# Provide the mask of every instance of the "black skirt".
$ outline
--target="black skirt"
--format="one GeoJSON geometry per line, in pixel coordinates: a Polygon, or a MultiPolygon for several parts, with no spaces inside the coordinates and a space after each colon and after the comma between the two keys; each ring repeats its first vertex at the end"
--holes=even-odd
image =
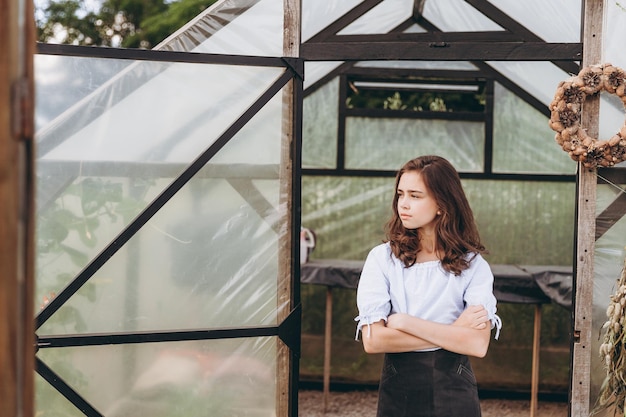
{"type": "Polygon", "coordinates": [[[380,382],[377,417],[480,417],[481,413],[476,381],[468,357],[441,349],[436,351],[426,352],[414,352],[385,354],[383,369],[380,382]]]}

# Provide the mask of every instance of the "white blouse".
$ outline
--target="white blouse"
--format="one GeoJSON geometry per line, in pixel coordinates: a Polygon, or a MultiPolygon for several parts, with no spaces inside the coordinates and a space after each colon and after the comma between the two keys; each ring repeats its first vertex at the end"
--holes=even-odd
{"type": "Polygon", "coordinates": [[[362,327],[382,320],[386,321],[388,316],[395,313],[404,313],[427,320],[444,324],[452,324],[469,305],[482,305],[487,310],[492,329],[496,327],[496,340],[501,328],[501,320],[496,314],[496,299],[493,293],[494,277],[488,264],[480,254],[476,254],[470,263],[470,267],[457,276],[444,270],[439,261],[431,261],[415,264],[408,268],[392,254],[390,244],[384,243],[373,248],[368,255],[361,274],[357,292],[357,305],[359,314],[354,320],[358,322],[356,336],[357,340],[362,327]]]}

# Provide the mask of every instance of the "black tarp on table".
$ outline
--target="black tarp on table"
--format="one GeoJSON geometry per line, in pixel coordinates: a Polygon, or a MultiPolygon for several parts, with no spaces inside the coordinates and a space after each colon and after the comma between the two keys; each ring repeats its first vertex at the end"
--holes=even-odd
{"type": "MultiPolygon", "coordinates": [[[[567,309],[571,309],[572,303],[572,267],[564,266],[544,266],[490,265],[495,278],[494,287],[494,294],[499,302],[527,304],[541,304],[553,302],[567,309]]],[[[301,282],[304,283],[351,289],[356,289],[358,284],[362,267],[364,262],[355,260],[313,259],[301,266],[301,282]]]]}

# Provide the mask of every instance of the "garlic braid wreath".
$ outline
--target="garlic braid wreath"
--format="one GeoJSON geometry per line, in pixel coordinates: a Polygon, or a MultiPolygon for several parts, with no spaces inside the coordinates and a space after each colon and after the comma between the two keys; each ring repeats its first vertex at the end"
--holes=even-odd
{"type": "Polygon", "coordinates": [[[581,125],[581,112],[582,104],[587,96],[598,94],[602,90],[618,96],[626,107],[626,75],[623,70],[608,63],[600,65],[593,65],[582,69],[577,75],[559,83],[554,98],[549,107],[551,113],[550,128],[557,132],[555,138],[557,142],[570,156],[573,160],[582,162],[584,167],[593,168],[598,166],[609,167],[626,160],[626,121],[622,126],[619,132],[607,140],[598,140],[589,136],[586,131],[581,125]]]}

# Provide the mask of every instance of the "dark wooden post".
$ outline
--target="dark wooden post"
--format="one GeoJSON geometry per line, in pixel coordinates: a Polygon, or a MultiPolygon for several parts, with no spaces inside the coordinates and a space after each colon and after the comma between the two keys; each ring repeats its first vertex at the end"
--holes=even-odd
{"type": "Polygon", "coordinates": [[[0,51],[0,388],[0,416],[33,417],[34,336],[33,316],[32,229],[33,216],[32,207],[32,181],[33,97],[32,64],[34,48],[33,1],[23,0],[0,0],[0,37],[2,44],[0,51]]]}
{"type": "MultiPolygon", "coordinates": [[[[299,184],[294,184],[295,157],[300,145],[296,143],[300,124],[297,119],[301,117],[298,110],[301,106],[298,102],[296,83],[293,79],[284,87],[282,95],[283,110],[282,125],[280,180],[280,210],[287,210],[287,229],[279,237],[279,248],[278,323],[284,321],[294,308],[299,307],[295,305],[296,296],[292,278],[296,275],[300,257],[294,257],[293,247],[299,244],[299,227],[296,231],[293,226],[299,225],[292,216],[295,203],[299,206],[300,197],[293,190],[299,191],[299,184]]],[[[280,339],[277,351],[277,417],[296,417],[298,409],[297,404],[297,387],[294,382],[298,376],[299,368],[296,358],[287,346],[280,339]],[[289,378],[295,374],[295,378],[289,378]],[[295,403],[290,400],[296,399],[295,403]]],[[[284,8],[283,43],[283,57],[298,58],[300,49],[301,0],[286,0],[282,3],[284,8]]]]}

